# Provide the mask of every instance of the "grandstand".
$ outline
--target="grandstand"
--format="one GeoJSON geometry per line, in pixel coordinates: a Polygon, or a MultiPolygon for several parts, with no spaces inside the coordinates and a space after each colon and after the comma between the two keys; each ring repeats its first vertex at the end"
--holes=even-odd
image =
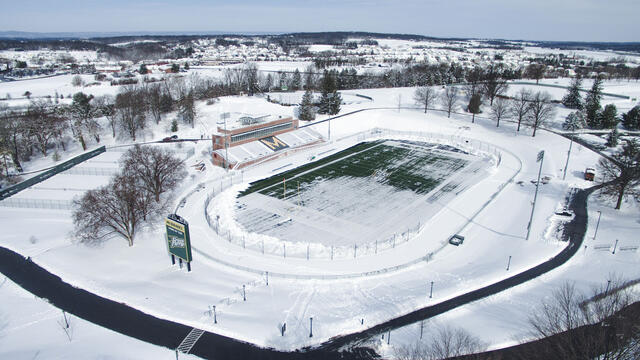
{"type": "Polygon", "coordinates": [[[232,168],[241,168],[249,165],[283,156],[295,151],[314,145],[323,141],[322,137],[310,128],[298,129],[298,120],[291,117],[276,117],[271,115],[251,116],[241,114],[233,117],[229,116],[224,128],[218,127],[217,133],[212,135],[213,148],[212,161],[214,165],[232,168]]]}

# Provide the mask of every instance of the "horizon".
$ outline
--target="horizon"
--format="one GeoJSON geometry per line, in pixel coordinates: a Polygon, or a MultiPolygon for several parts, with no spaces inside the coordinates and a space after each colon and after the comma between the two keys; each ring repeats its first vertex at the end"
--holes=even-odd
{"type": "Polygon", "coordinates": [[[620,41],[600,41],[578,40],[564,39],[566,40],[551,40],[529,39],[473,37],[445,37],[426,34],[382,32],[353,30],[317,31],[224,31],[217,30],[201,31],[148,31],[144,30],[136,31],[63,31],[45,32],[13,30],[0,30],[0,40],[52,40],[59,39],[82,40],[96,38],[127,37],[194,36],[265,36],[295,34],[334,33],[360,33],[368,35],[401,36],[411,36],[431,38],[439,40],[490,40],[524,42],[555,43],[583,43],[587,44],[602,43],[621,44],[626,43],[631,44],[636,43],[640,43],[640,40],[620,41]]]}
{"type": "Polygon", "coordinates": [[[405,0],[401,6],[389,0],[371,1],[361,0],[329,1],[320,5],[307,1],[276,0],[268,4],[252,0],[229,4],[219,1],[190,0],[176,4],[163,0],[127,2],[118,0],[106,3],[92,0],[80,2],[75,0],[58,2],[55,7],[43,0],[34,0],[28,10],[16,2],[6,4],[0,16],[0,22],[8,31],[42,33],[180,33],[203,34],[214,32],[225,34],[274,34],[308,32],[330,32],[351,31],[393,34],[412,34],[439,38],[500,39],[529,41],[596,42],[639,42],[640,25],[635,16],[640,10],[640,3],[629,0],[614,0],[604,3],[594,0],[542,0],[535,3],[520,4],[505,0],[491,0],[482,3],[472,0],[457,0],[444,2],[437,0],[405,0]],[[39,12],[32,9],[48,9],[39,12]]]}

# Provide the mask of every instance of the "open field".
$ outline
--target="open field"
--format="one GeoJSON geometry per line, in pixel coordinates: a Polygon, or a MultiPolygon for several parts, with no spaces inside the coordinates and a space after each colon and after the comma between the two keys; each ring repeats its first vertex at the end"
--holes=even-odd
{"type": "Polygon", "coordinates": [[[361,143],[323,159],[254,183],[239,196],[235,218],[247,231],[269,235],[291,242],[316,243],[333,246],[358,245],[365,243],[392,241],[408,236],[409,229],[414,232],[439,210],[440,205],[433,203],[445,199],[452,193],[458,194],[485,172],[487,162],[449,146],[419,142],[381,140],[361,143]]]}

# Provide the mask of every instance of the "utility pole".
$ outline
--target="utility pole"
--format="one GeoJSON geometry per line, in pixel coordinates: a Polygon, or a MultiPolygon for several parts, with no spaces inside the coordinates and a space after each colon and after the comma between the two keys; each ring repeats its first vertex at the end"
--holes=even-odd
{"type": "Polygon", "coordinates": [[[506,271],[508,271],[510,267],[510,264],[512,256],[510,255],[508,259],[508,263],[506,269],[506,271]]]}
{"type": "Polygon", "coordinates": [[[313,337],[312,326],[313,328],[313,317],[310,317],[310,332],[309,336],[310,338],[313,337]]]}
{"type": "Polygon", "coordinates": [[[612,254],[615,254],[617,246],[619,240],[617,239],[616,239],[613,251],[612,250],[612,254]]]}
{"type": "Polygon", "coordinates": [[[595,241],[597,234],[598,230],[601,217],[601,211],[598,211],[599,215],[595,231],[593,239],[595,241]]]}
{"type": "Polygon", "coordinates": [[[432,298],[433,291],[433,287],[434,283],[435,282],[431,281],[430,292],[429,298],[432,298]]]}
{"type": "Polygon", "coordinates": [[[527,231],[526,240],[530,239],[529,238],[532,225],[533,218],[537,197],[538,190],[540,182],[541,171],[543,166],[544,156],[544,150],[543,150],[538,153],[537,158],[537,162],[540,162],[540,166],[537,180],[536,184],[536,188],[530,219],[527,227],[527,231]]]}
{"type": "Polygon", "coordinates": [[[566,163],[564,168],[563,177],[563,181],[565,180],[568,166],[570,158],[572,146],[573,140],[573,132],[570,138],[570,144],[567,156],[566,163]]]}

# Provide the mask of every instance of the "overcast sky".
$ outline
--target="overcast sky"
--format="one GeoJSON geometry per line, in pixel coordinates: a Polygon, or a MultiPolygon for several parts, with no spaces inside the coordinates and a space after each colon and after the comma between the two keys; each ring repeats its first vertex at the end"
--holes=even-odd
{"type": "Polygon", "coordinates": [[[27,2],[2,0],[0,15],[0,31],[10,30],[36,32],[91,32],[174,31],[204,32],[213,31],[236,32],[300,32],[323,31],[362,31],[417,34],[441,37],[462,37],[537,40],[618,41],[640,41],[640,0],[632,0],[383,0],[245,0],[229,1],[207,0],[90,0],[72,1],[31,0],[27,2]]]}

